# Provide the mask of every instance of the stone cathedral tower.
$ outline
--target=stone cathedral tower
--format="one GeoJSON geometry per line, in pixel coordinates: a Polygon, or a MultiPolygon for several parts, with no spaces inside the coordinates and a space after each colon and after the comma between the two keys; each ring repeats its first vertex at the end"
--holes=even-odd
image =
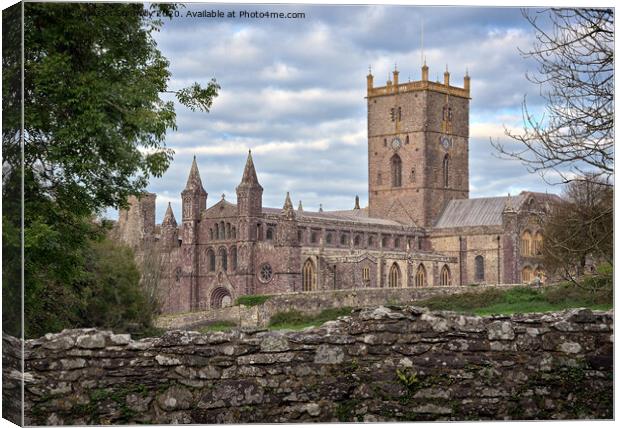
{"type": "Polygon", "coordinates": [[[373,87],[373,74],[367,75],[369,195],[369,215],[424,227],[432,227],[448,200],[468,198],[469,189],[468,176],[470,77],[465,75],[463,88],[450,85],[450,73],[446,70],[443,83],[428,81],[429,69],[424,63],[421,81],[399,83],[399,72],[394,69],[392,81],[388,80],[385,86],[373,87]]]}

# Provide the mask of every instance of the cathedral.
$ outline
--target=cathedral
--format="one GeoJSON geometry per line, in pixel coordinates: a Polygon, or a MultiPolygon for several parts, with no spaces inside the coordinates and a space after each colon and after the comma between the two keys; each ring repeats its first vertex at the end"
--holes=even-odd
{"type": "Polygon", "coordinates": [[[444,72],[444,83],[428,81],[429,70],[425,63],[420,81],[400,83],[397,69],[384,86],[375,87],[372,73],[367,76],[368,148],[368,207],[361,208],[356,196],[353,209],[341,211],[305,211],[300,203],[295,209],[288,192],[281,208],[264,207],[262,202],[263,190],[250,152],[236,192],[236,205],[223,199],[207,207],[208,194],[203,185],[195,157],[182,196],[182,212],[178,223],[169,204],[161,225],[155,224],[155,194],[147,193],[130,199],[129,209],[120,210],[117,231],[120,239],[135,249],[139,261],[157,254],[159,288],[164,312],[171,313],[228,306],[239,296],[374,287],[435,287],[460,285],[529,283],[537,277],[544,278],[541,256],[543,238],[539,219],[557,196],[530,192],[511,197],[469,198],[469,123],[470,77],[465,75],[462,87],[451,85],[449,71],[444,72]]]}

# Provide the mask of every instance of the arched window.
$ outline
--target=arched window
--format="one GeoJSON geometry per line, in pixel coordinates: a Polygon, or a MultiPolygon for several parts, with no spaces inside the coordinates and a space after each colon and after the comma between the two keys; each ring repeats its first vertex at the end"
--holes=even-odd
{"type": "Polygon", "coordinates": [[[218,256],[220,257],[221,266],[224,271],[228,270],[227,269],[227,253],[225,248],[220,248],[218,252],[218,256]]]}
{"type": "Polygon", "coordinates": [[[234,271],[237,269],[237,251],[236,247],[231,247],[230,251],[231,265],[231,270],[234,271]]]}
{"type": "Polygon", "coordinates": [[[521,243],[520,254],[523,256],[531,256],[532,254],[532,238],[531,233],[527,230],[523,232],[521,236],[521,240],[520,245],[521,243]]]}
{"type": "Polygon", "coordinates": [[[397,236],[394,240],[394,248],[399,249],[400,247],[400,240],[397,236]]]}
{"type": "Polygon", "coordinates": [[[348,236],[347,234],[341,234],[340,239],[340,243],[341,245],[345,245],[347,244],[347,240],[348,236]]]}
{"type": "Polygon", "coordinates": [[[267,228],[266,233],[266,240],[273,240],[273,229],[271,228],[267,228]]]}
{"type": "Polygon", "coordinates": [[[237,238],[236,229],[237,228],[233,226],[232,229],[232,238],[235,239],[237,238]]]}
{"type": "Polygon", "coordinates": [[[310,237],[310,242],[312,243],[316,243],[317,241],[317,232],[313,231],[312,230],[310,237]]]}
{"type": "Polygon", "coordinates": [[[407,135],[405,139],[405,144],[409,144],[410,140],[409,141],[409,136],[407,135]]]}
{"type": "Polygon", "coordinates": [[[256,235],[257,235],[256,237],[258,241],[262,241],[263,239],[262,224],[260,223],[257,224],[256,235]]]}
{"type": "Polygon", "coordinates": [[[332,242],[332,235],[331,233],[327,233],[326,238],[326,242],[327,244],[331,244],[332,242]]]}
{"type": "Polygon", "coordinates": [[[230,239],[231,237],[231,225],[230,223],[226,223],[226,239],[230,239]]]}
{"type": "Polygon", "coordinates": [[[449,269],[447,265],[444,265],[441,271],[440,276],[440,285],[442,286],[446,286],[450,285],[450,273],[449,269]]]}
{"type": "Polygon", "coordinates": [[[479,255],[477,256],[476,256],[474,260],[475,264],[475,281],[484,281],[484,260],[483,256],[479,255]]]}
{"type": "Polygon", "coordinates": [[[390,269],[389,274],[388,286],[391,288],[396,288],[400,287],[400,269],[397,263],[393,263],[390,269]]]}
{"type": "Polygon", "coordinates": [[[302,291],[312,291],[316,289],[316,272],[314,264],[311,259],[307,259],[303,266],[302,273],[302,291]]]}
{"type": "Polygon", "coordinates": [[[219,226],[216,222],[215,227],[215,239],[219,239],[219,226]]]}
{"type": "Polygon", "coordinates": [[[383,237],[382,240],[382,247],[385,248],[388,246],[389,241],[388,237],[383,237]]]}
{"type": "Polygon", "coordinates": [[[443,184],[446,189],[449,185],[449,156],[447,153],[444,157],[443,162],[443,184]]]}
{"type": "Polygon", "coordinates": [[[418,287],[422,287],[426,286],[426,272],[425,268],[423,264],[420,264],[417,269],[415,279],[415,286],[418,287]]]}
{"type": "Polygon", "coordinates": [[[391,159],[391,169],[392,183],[392,187],[401,187],[402,183],[402,162],[400,157],[396,154],[394,154],[391,159]]]}
{"type": "Polygon", "coordinates": [[[361,237],[358,235],[356,235],[354,239],[354,245],[355,247],[359,247],[361,242],[361,237]]]}
{"type": "Polygon", "coordinates": [[[220,222],[219,231],[219,239],[225,239],[225,225],[223,221],[220,222]]]}
{"type": "Polygon", "coordinates": [[[521,273],[522,283],[530,283],[533,279],[533,271],[531,267],[527,266],[523,268],[521,273]]]}
{"type": "Polygon", "coordinates": [[[298,235],[297,233],[298,241],[299,243],[303,243],[303,232],[302,230],[298,230],[298,235]]]}
{"type": "Polygon", "coordinates": [[[534,255],[542,255],[543,243],[543,237],[542,233],[539,231],[535,234],[533,242],[534,246],[534,255]]]}
{"type": "Polygon", "coordinates": [[[362,278],[364,282],[368,283],[370,280],[370,269],[368,266],[364,266],[362,269],[362,278]]]}
{"type": "Polygon", "coordinates": [[[373,236],[369,236],[368,239],[368,247],[373,247],[374,245],[374,238],[373,236]]]}
{"type": "Polygon", "coordinates": [[[214,250],[210,249],[207,252],[208,267],[208,271],[210,272],[214,272],[216,267],[216,262],[214,250]]]}
{"type": "Polygon", "coordinates": [[[210,230],[209,228],[209,239],[212,240],[214,239],[214,235],[212,227],[210,230]]]}

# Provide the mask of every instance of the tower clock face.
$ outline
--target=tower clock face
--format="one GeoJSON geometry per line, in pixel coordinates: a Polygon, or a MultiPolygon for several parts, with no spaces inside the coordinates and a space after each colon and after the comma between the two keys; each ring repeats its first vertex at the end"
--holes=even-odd
{"type": "Polygon", "coordinates": [[[440,139],[440,143],[445,150],[447,150],[452,147],[452,140],[450,137],[446,136],[442,136],[440,139]]]}
{"type": "Polygon", "coordinates": [[[391,146],[393,150],[399,150],[402,144],[399,138],[397,137],[393,139],[391,143],[391,146]]]}

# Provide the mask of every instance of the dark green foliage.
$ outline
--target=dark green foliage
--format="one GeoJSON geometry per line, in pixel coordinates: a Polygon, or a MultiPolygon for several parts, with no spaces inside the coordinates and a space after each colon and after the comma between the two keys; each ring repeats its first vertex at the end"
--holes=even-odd
{"type": "Polygon", "coordinates": [[[152,315],[156,309],[149,307],[148,300],[139,284],[140,274],[134,260],[132,252],[129,248],[121,246],[109,240],[104,240],[100,242],[94,242],[90,245],[86,261],[86,274],[77,288],[81,291],[81,298],[83,302],[83,311],[80,315],[80,322],[85,326],[97,326],[109,328],[115,331],[132,332],[139,332],[150,327],[152,315]]]}
{"type": "Polygon", "coordinates": [[[236,299],[235,305],[254,306],[260,305],[266,302],[271,296],[265,295],[245,295],[247,296],[242,296],[236,299]]]}
{"type": "Polygon", "coordinates": [[[29,337],[71,326],[89,325],[125,329],[146,325],[151,308],[142,301],[137,288],[137,274],[125,249],[116,254],[109,244],[99,242],[106,231],[91,220],[107,208],[124,206],[128,196],[143,191],[150,177],[162,175],[169,166],[173,153],[165,144],[166,132],[176,127],[175,102],[161,98],[164,93],[173,93],[179,102],[194,110],[208,112],[220,86],[213,80],[204,88],[196,82],[185,89],[169,88],[169,63],[158,49],[152,33],[161,29],[164,19],[175,13],[176,5],[150,5],[153,15],[145,14],[144,5],[137,3],[24,3],[24,135],[21,134],[21,55],[19,49],[8,49],[8,42],[20,47],[20,31],[15,31],[15,22],[21,22],[21,6],[3,12],[3,130],[3,261],[4,331],[20,336],[21,298],[21,223],[23,219],[25,332],[29,337]],[[24,140],[23,160],[20,144],[24,140]]]}
{"type": "Polygon", "coordinates": [[[60,280],[51,278],[33,278],[33,284],[27,288],[26,301],[26,337],[37,337],[48,332],[56,332],[66,328],[91,327],[102,327],[111,329],[117,332],[128,332],[140,334],[152,332],[151,320],[153,312],[139,283],[140,275],[130,249],[106,239],[98,241],[90,241],[81,248],[79,268],[73,273],[74,277],[60,280]]]}
{"type": "Polygon", "coordinates": [[[302,328],[310,326],[314,326],[322,324],[327,321],[334,320],[341,316],[346,316],[351,314],[352,307],[344,307],[342,308],[332,308],[326,309],[317,315],[307,315],[296,310],[292,310],[283,312],[279,312],[273,315],[270,319],[269,326],[272,328],[277,328],[281,329],[286,328],[302,328]]]}
{"type": "Polygon", "coordinates": [[[496,313],[501,314],[554,311],[578,307],[586,307],[594,309],[608,309],[613,307],[613,295],[611,286],[607,287],[602,287],[594,291],[569,283],[565,283],[546,287],[540,289],[528,287],[515,287],[508,290],[490,288],[481,292],[464,293],[447,296],[439,296],[413,303],[418,306],[425,306],[432,310],[446,310],[483,315],[487,315],[496,313]]]}

